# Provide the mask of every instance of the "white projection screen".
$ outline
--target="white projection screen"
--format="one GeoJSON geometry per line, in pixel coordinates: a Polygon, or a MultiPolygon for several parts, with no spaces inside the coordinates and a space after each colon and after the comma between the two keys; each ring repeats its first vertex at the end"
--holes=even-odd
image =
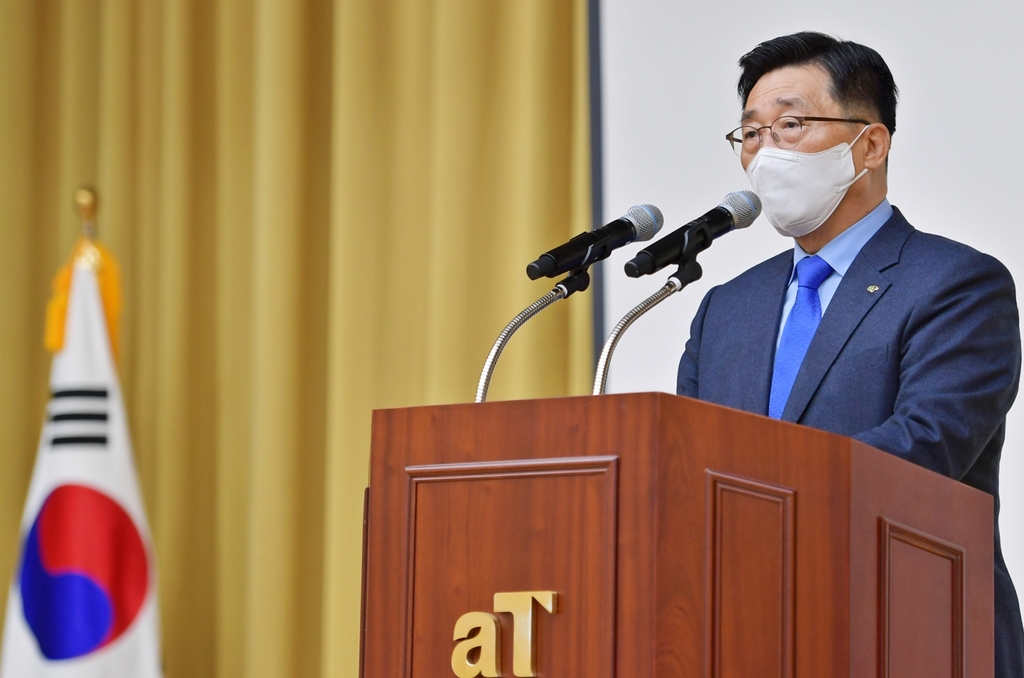
{"type": "MultiPolygon", "coordinates": [[[[1024,200],[1024,136],[1018,133],[1024,106],[1024,3],[1019,0],[978,0],[969,4],[918,0],[826,3],[808,1],[703,3],[668,0],[600,0],[602,105],[603,215],[608,222],[636,203],[651,202],[665,211],[667,232],[712,208],[729,192],[750,187],[723,135],[738,124],[739,104],[735,91],[739,57],[762,40],[803,30],[816,30],[872,46],[885,58],[901,91],[890,161],[889,198],[917,229],[950,237],[999,258],[1011,271],[1018,285],[1024,285],[1024,200]]],[[[761,217],[747,230],[726,235],[700,257],[705,276],[638,321],[622,339],[612,361],[608,392],[674,391],[676,369],[694,312],[708,288],[791,246],[761,217]]],[[[1024,405],[1020,396],[1009,417],[1001,471],[1001,528],[1004,552],[1019,593],[1024,593],[1024,405]]],[[[605,335],[631,307],[664,284],[668,271],[638,280],[626,278],[622,266],[641,246],[633,244],[603,263],[605,335]]]]}

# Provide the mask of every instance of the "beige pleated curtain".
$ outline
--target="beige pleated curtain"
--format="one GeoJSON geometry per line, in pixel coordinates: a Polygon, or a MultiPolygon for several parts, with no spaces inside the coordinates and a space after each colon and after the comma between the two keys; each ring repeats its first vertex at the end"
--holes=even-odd
{"type": "MultiPolygon", "coordinates": [[[[49,281],[77,237],[72,190],[87,182],[98,189],[100,237],[121,261],[125,291],[121,371],[143,490],[157,550],[167,677],[355,677],[358,665],[361,523],[372,408],[471,401],[480,368],[493,340],[509,318],[550,288],[522,272],[533,256],[590,226],[586,0],[107,0],[0,0],[0,577],[9,582],[17,561],[19,521],[46,403],[49,358],[41,344],[49,281]]],[[[496,372],[491,399],[584,394],[592,377],[590,297],[578,295],[544,313],[515,337],[496,372]]]]}

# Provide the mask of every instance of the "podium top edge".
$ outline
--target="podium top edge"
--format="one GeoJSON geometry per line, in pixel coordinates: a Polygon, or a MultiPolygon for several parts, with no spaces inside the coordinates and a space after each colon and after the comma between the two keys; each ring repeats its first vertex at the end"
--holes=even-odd
{"type": "Polygon", "coordinates": [[[373,414],[392,412],[403,410],[419,410],[443,408],[484,407],[507,406],[515,404],[521,405],[526,403],[579,401],[594,399],[630,399],[667,398],[671,400],[677,400],[701,402],[694,399],[662,391],[635,392],[607,394],[597,396],[585,395],[560,396],[541,398],[529,398],[487,401],[483,403],[462,402],[442,403],[434,403],[418,405],[386,407],[372,409],[373,414]]]}

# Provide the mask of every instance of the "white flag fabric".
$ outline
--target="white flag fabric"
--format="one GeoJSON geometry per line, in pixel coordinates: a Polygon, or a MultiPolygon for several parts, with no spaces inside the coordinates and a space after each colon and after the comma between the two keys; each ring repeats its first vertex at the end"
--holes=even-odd
{"type": "Polygon", "coordinates": [[[21,556],[9,591],[0,662],[0,678],[160,678],[161,672],[155,562],[151,538],[138,486],[122,396],[112,356],[105,315],[95,271],[80,259],[73,269],[63,347],[54,357],[50,381],[51,393],[21,526],[21,556]]]}

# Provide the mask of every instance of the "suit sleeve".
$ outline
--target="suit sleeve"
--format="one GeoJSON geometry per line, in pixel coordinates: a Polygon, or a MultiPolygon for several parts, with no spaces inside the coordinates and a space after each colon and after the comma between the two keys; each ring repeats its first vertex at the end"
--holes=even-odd
{"type": "Polygon", "coordinates": [[[690,337],[686,343],[684,352],[680,360],[677,375],[677,395],[698,398],[698,373],[699,355],[704,321],[711,298],[717,287],[708,291],[701,303],[690,326],[690,337]]]}
{"type": "Polygon", "coordinates": [[[930,290],[910,313],[900,341],[899,388],[892,416],[880,425],[853,437],[949,477],[961,480],[993,437],[1001,434],[1006,415],[1017,393],[1021,363],[1019,320],[1013,281],[1008,271],[994,258],[974,252],[952,266],[941,268],[948,274],[917,282],[930,290]]]}

